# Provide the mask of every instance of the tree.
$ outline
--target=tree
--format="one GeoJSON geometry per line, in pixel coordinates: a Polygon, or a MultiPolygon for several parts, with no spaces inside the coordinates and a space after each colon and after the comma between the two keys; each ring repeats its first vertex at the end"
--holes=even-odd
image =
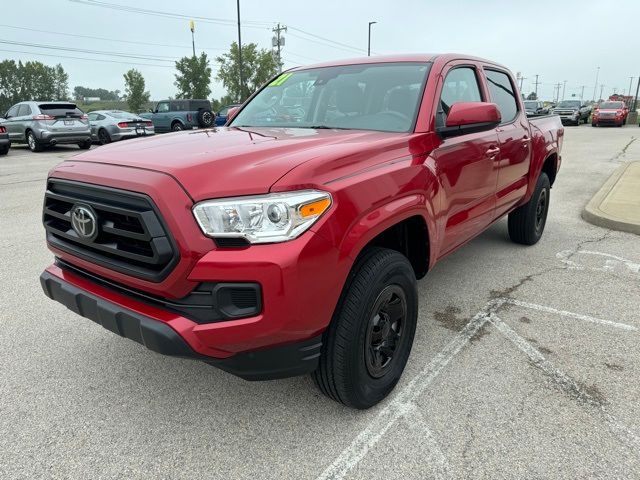
{"type": "Polygon", "coordinates": [[[61,64],[57,64],[55,68],[54,85],[54,99],[59,101],[68,100],[69,96],[68,89],[69,91],[68,82],[69,76],[64,70],[61,64]]]}
{"type": "Polygon", "coordinates": [[[212,108],[214,112],[217,112],[222,108],[228,105],[236,103],[236,102],[235,98],[230,95],[225,95],[219,99],[212,99],[211,102],[212,108]]]}
{"type": "Polygon", "coordinates": [[[60,64],[52,67],[36,61],[29,61],[24,64],[20,61],[6,60],[0,63],[0,111],[4,112],[14,104],[25,100],[66,100],[68,95],[68,75],[60,64]]]}
{"type": "Polygon", "coordinates": [[[212,73],[206,53],[202,52],[200,56],[184,57],[176,62],[176,68],[179,72],[175,76],[176,80],[174,83],[178,88],[177,98],[190,98],[205,99],[212,92],[209,86],[211,82],[211,73],[212,73]]]}
{"type": "Polygon", "coordinates": [[[252,43],[242,46],[242,74],[244,86],[241,89],[240,82],[240,71],[238,57],[238,44],[233,41],[229,52],[215,59],[220,65],[217,78],[221,81],[231,97],[240,103],[250,96],[250,94],[259,88],[271,78],[279,72],[278,63],[270,51],[263,49],[259,50],[256,44],[252,43]]]}
{"type": "Polygon", "coordinates": [[[118,90],[110,91],[103,88],[89,88],[81,86],[76,86],[73,91],[74,99],[77,101],[81,101],[85,98],[90,97],[95,97],[99,98],[103,101],[116,101],[120,100],[120,91],[118,90]]]}
{"type": "Polygon", "coordinates": [[[538,98],[536,93],[535,92],[531,92],[527,97],[527,100],[537,100],[538,98]]]}
{"type": "Polygon", "coordinates": [[[131,111],[137,112],[141,109],[143,105],[149,101],[150,95],[148,91],[145,91],[145,80],[141,73],[135,69],[131,69],[123,75],[125,80],[125,93],[124,97],[128,104],[131,111]]]}

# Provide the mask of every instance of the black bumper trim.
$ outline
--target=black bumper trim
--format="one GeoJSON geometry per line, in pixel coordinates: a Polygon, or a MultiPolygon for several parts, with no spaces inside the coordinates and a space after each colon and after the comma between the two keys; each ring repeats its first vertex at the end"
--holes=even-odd
{"type": "Polygon", "coordinates": [[[114,303],[103,299],[73,285],[46,271],[39,277],[45,294],[50,298],[62,304],[74,312],[95,322],[114,333],[139,343],[153,351],[165,355],[200,360],[247,380],[267,380],[285,378],[309,373],[317,368],[322,344],[321,335],[304,341],[272,348],[240,353],[228,358],[222,359],[205,356],[194,352],[183,338],[168,325],[143,315],[138,314],[114,303]]]}

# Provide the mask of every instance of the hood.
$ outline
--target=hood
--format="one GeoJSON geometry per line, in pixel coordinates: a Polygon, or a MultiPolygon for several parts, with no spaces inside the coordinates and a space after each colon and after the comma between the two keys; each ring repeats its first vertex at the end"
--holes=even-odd
{"type": "Polygon", "coordinates": [[[219,197],[267,193],[272,185],[292,169],[308,161],[321,157],[327,161],[369,148],[374,148],[376,142],[397,138],[398,134],[392,133],[355,130],[320,130],[305,128],[222,128],[179,132],[109,144],[73,157],[72,161],[103,163],[155,171],[167,174],[176,179],[195,201],[219,197]]]}

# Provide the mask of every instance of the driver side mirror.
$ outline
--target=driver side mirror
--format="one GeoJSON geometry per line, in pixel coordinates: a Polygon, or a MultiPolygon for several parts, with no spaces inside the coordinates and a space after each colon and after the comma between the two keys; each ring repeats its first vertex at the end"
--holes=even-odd
{"type": "Polygon", "coordinates": [[[231,121],[239,111],[240,107],[233,107],[229,109],[227,113],[227,123],[231,121]]]}
{"type": "Polygon", "coordinates": [[[447,117],[445,126],[436,128],[436,133],[445,138],[465,134],[490,130],[497,127],[501,121],[501,114],[496,104],[485,102],[460,102],[452,104],[447,117]]]}

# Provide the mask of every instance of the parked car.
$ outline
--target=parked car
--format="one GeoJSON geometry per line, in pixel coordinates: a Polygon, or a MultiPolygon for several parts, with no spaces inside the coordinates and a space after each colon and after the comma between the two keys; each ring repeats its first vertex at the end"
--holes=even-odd
{"type": "Polygon", "coordinates": [[[621,101],[604,101],[599,104],[593,113],[591,123],[594,128],[601,125],[614,125],[620,127],[624,126],[628,112],[623,102],[621,101]]]}
{"type": "Polygon", "coordinates": [[[554,114],[559,115],[563,124],[569,123],[578,126],[582,120],[582,122],[587,123],[591,112],[591,107],[583,103],[579,100],[561,100],[553,110],[554,114]]]}
{"type": "Polygon", "coordinates": [[[214,125],[215,117],[212,111],[210,100],[184,99],[178,100],[164,100],[157,103],[156,107],[152,111],[145,113],[141,113],[140,117],[151,120],[157,133],[197,128],[208,128],[214,125]]]}
{"type": "Polygon", "coordinates": [[[26,143],[31,151],[37,152],[42,150],[45,146],[60,144],[76,144],[82,149],[89,149],[91,145],[91,135],[87,116],[74,103],[66,102],[49,102],[27,101],[16,104],[9,109],[0,123],[7,128],[11,142],[16,143],[26,143]]]}
{"type": "Polygon", "coordinates": [[[544,115],[549,113],[549,108],[545,106],[542,101],[538,101],[526,100],[524,103],[525,111],[527,115],[544,115]]]}
{"type": "Polygon", "coordinates": [[[91,128],[92,139],[102,145],[123,139],[154,135],[155,131],[152,121],[143,118],[135,114],[124,111],[116,110],[99,110],[88,113],[88,116],[91,128]]]}
{"type": "MultiPolygon", "coordinates": [[[[113,331],[160,353],[201,360],[246,379],[274,379],[311,372],[320,390],[330,398],[356,408],[368,408],[382,400],[397,384],[410,354],[418,315],[417,278],[424,277],[434,264],[508,214],[508,232],[513,242],[533,246],[544,232],[552,188],[560,166],[564,130],[557,115],[527,119],[514,76],[504,66],[472,56],[416,54],[351,60],[292,69],[269,82],[239,109],[225,129],[160,136],[83,153],[52,169],[47,180],[43,217],[47,241],[57,260],[40,275],[45,295],[113,331]],[[289,100],[294,95],[306,108],[293,117],[289,100]]],[[[505,248],[503,262],[515,252],[505,248]]],[[[461,292],[451,291],[452,303],[461,292]]]]}
{"type": "Polygon", "coordinates": [[[0,125],[0,155],[6,155],[9,151],[11,144],[8,133],[7,132],[6,127],[2,125],[0,125]]]}
{"type": "Polygon", "coordinates": [[[233,108],[238,107],[241,105],[239,104],[233,104],[222,107],[219,111],[218,110],[215,120],[215,125],[218,126],[223,126],[227,123],[228,117],[228,113],[229,109],[233,108]]]}

